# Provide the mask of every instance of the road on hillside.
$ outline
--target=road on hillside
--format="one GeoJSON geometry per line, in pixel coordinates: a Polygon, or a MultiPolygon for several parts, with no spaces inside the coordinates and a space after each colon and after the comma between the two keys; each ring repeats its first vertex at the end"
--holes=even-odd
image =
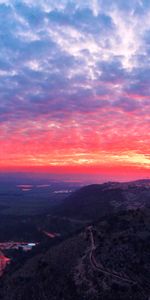
{"type": "Polygon", "coordinates": [[[128,283],[131,284],[137,284],[137,282],[120,275],[120,274],[115,273],[104,268],[102,264],[98,264],[96,260],[94,254],[94,250],[95,252],[96,247],[93,234],[92,227],[93,226],[90,226],[86,229],[88,229],[90,237],[91,245],[90,253],[89,255],[91,266],[95,269],[103,273],[104,274],[111,276],[128,283]]]}

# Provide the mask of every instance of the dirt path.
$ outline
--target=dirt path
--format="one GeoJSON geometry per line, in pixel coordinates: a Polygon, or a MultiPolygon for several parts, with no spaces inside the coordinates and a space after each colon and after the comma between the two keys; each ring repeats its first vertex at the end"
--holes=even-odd
{"type": "Polygon", "coordinates": [[[92,227],[93,226],[90,226],[86,229],[88,229],[90,236],[91,244],[91,248],[89,256],[91,265],[93,268],[103,273],[104,274],[111,276],[128,283],[131,284],[137,284],[137,282],[127,278],[118,274],[108,270],[104,268],[102,264],[97,263],[96,258],[95,260],[94,252],[96,248],[96,247],[93,234],[92,227]]]}

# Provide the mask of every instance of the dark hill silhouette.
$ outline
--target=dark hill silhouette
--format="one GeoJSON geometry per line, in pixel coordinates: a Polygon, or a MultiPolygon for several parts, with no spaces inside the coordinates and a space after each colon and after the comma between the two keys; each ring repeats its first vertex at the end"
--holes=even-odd
{"type": "Polygon", "coordinates": [[[141,205],[145,206],[149,206],[150,190],[150,180],[142,180],[138,181],[126,183],[122,183],[110,182],[103,184],[95,184],[84,187],[76,191],[63,201],[63,203],[56,209],[54,213],[64,216],[72,218],[91,220],[99,219],[101,217],[120,210],[124,210],[130,208],[136,208],[141,207],[141,205]]]}
{"type": "Polygon", "coordinates": [[[150,245],[150,215],[149,210],[138,210],[122,212],[113,216],[109,217],[85,227],[81,232],[65,240],[58,245],[51,247],[48,251],[29,260],[26,263],[13,273],[6,275],[1,282],[2,287],[0,291],[1,300],[26,300],[30,299],[43,300],[78,300],[82,299],[89,300],[97,300],[101,299],[110,300],[124,300],[128,299],[137,300],[148,300],[150,292],[150,285],[149,281],[150,275],[150,271],[149,267],[150,263],[149,249],[150,245]]]}
{"type": "Polygon", "coordinates": [[[87,221],[81,223],[82,228],[68,237],[64,236],[59,242],[48,247],[41,243],[40,248],[41,252],[27,259],[16,266],[10,265],[10,271],[6,272],[0,282],[0,299],[5,300],[79,300],[97,300],[101,299],[110,300],[124,300],[128,299],[137,300],[148,300],[150,295],[150,257],[149,253],[150,243],[150,188],[148,180],[126,183],[108,183],[100,185],[92,185],[84,187],[74,193],[69,197],[65,199],[63,204],[55,209],[55,214],[59,220],[67,219],[87,221]]]}

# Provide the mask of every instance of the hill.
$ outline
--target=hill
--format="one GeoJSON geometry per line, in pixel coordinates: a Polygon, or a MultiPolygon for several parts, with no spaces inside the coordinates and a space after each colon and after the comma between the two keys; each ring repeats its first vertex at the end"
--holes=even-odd
{"type": "Polygon", "coordinates": [[[150,180],[139,180],[139,181],[123,183],[110,182],[103,184],[97,184],[86,186],[76,191],[63,201],[63,203],[57,207],[54,211],[57,215],[66,216],[71,218],[89,220],[95,220],[100,218],[111,213],[115,213],[122,210],[135,209],[142,207],[150,207],[150,180]]]}
{"type": "MultiPolygon", "coordinates": [[[[111,182],[99,185],[90,185],[82,188],[73,193],[62,202],[51,214],[32,217],[32,238],[36,237],[37,233],[33,229],[37,227],[43,232],[56,232],[61,233],[60,238],[55,239],[50,242],[42,238],[38,247],[35,251],[16,262],[10,264],[2,278],[0,284],[0,299],[5,300],[26,300],[30,299],[43,300],[78,300],[82,299],[87,300],[124,300],[128,299],[137,300],[148,300],[150,295],[150,285],[149,281],[150,275],[150,257],[149,253],[150,241],[150,180],[139,181],[126,183],[117,183],[111,182]]],[[[17,229],[17,219],[14,227],[17,229]]]]}
{"type": "Polygon", "coordinates": [[[78,300],[82,299],[89,300],[96,300],[100,299],[111,300],[124,300],[128,299],[137,300],[148,300],[150,293],[150,285],[149,281],[150,275],[150,257],[149,253],[150,241],[150,211],[138,209],[120,213],[112,216],[85,227],[81,232],[65,240],[58,245],[53,247],[43,254],[30,259],[10,276],[9,273],[3,278],[3,288],[1,291],[1,299],[6,300],[26,300],[30,299],[43,300],[64,300],[78,300]]]}

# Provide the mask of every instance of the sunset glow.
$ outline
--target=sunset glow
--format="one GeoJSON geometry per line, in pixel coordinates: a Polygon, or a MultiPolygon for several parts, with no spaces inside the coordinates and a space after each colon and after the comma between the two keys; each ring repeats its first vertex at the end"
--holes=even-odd
{"type": "Polygon", "coordinates": [[[124,1],[118,0],[114,1],[96,0],[82,1],[66,0],[62,1],[40,0],[36,1],[26,0],[21,1],[1,0],[0,5],[0,29],[1,35],[0,58],[0,170],[32,169],[39,170],[49,170],[55,173],[59,172],[100,173],[108,172],[119,174],[125,171],[129,177],[145,177],[149,176],[150,166],[150,62],[149,54],[150,48],[150,2],[143,0],[124,1]]]}

